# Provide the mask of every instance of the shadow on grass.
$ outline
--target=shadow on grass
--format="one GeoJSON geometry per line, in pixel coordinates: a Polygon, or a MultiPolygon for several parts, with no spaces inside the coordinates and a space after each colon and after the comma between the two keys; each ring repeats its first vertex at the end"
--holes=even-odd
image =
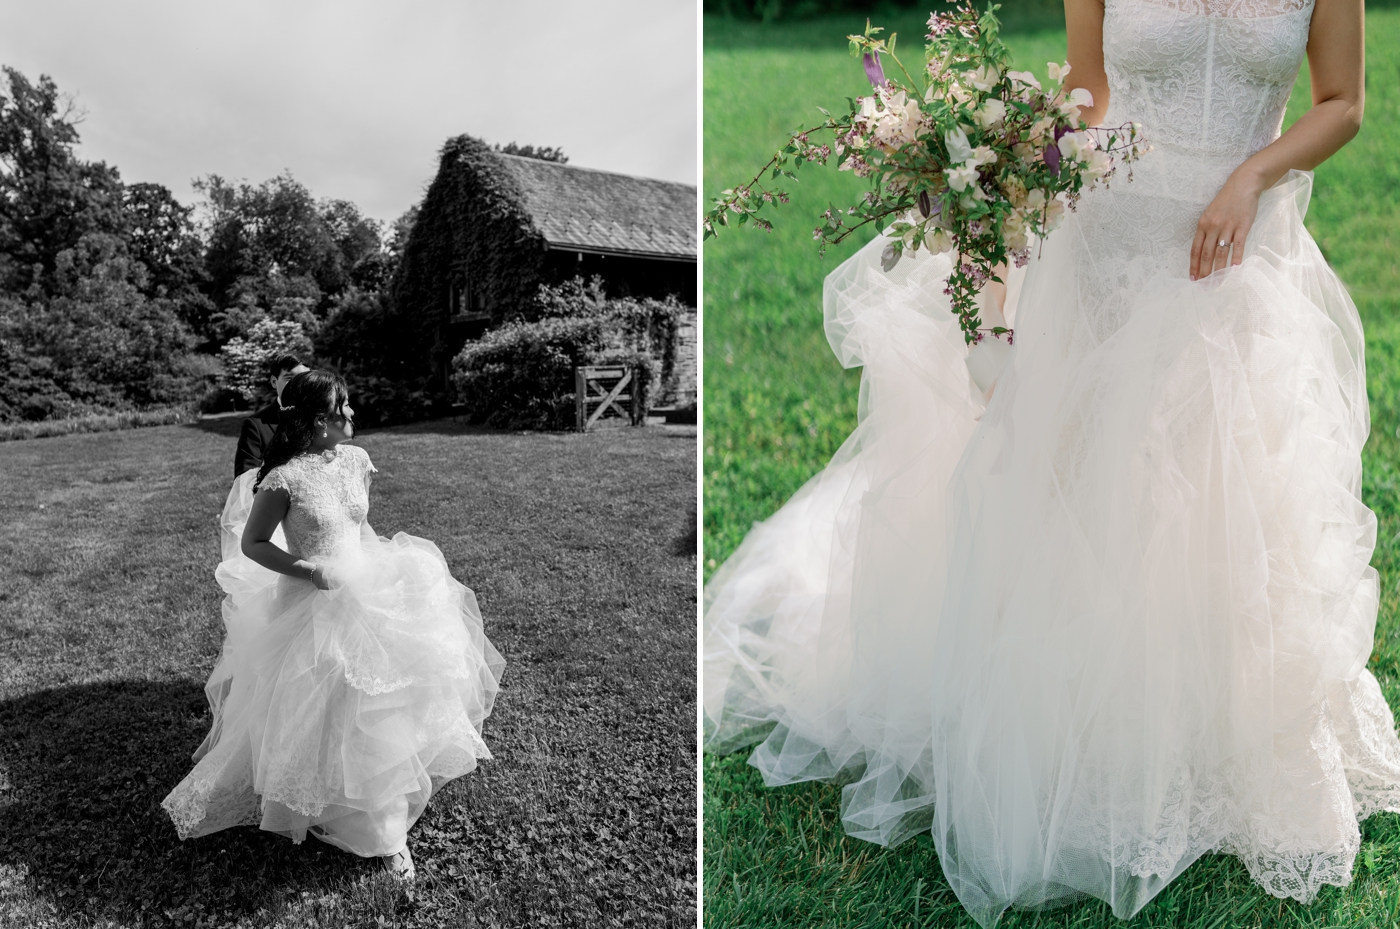
{"type": "Polygon", "coordinates": [[[55,688],[0,703],[0,744],[5,745],[12,802],[0,809],[0,863],[17,868],[36,895],[51,902],[62,913],[127,919],[181,909],[210,915],[253,912],[295,887],[322,885],[370,868],[372,864],[314,841],[297,846],[282,837],[245,826],[182,843],[159,802],[191,768],[190,754],[203,738],[209,722],[202,687],[190,681],[150,682],[127,681],[55,688]]]}

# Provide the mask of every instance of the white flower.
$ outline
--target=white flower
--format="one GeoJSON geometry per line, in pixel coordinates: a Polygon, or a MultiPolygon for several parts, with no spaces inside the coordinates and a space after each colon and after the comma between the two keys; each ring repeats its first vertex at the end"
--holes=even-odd
{"type": "Polygon", "coordinates": [[[982,128],[989,129],[1002,122],[1006,113],[1006,104],[998,98],[989,98],[978,109],[975,114],[977,121],[982,128]]]}
{"type": "Polygon", "coordinates": [[[1092,181],[1101,178],[1108,174],[1113,169],[1113,158],[1107,153],[1099,150],[1095,150],[1088,153],[1086,174],[1092,181]]]}
{"type": "Polygon", "coordinates": [[[1033,146],[1028,143],[1022,142],[1018,142],[1012,146],[1012,152],[1018,160],[1030,164],[1035,158],[1035,150],[1033,146]]]}
{"type": "Polygon", "coordinates": [[[1045,228],[1047,232],[1052,231],[1060,225],[1063,220],[1065,213],[1065,205],[1060,199],[1052,199],[1045,204],[1045,228]]]}
{"type": "Polygon", "coordinates": [[[955,79],[949,82],[948,94],[957,104],[967,103],[973,99],[973,94],[957,80],[955,79]]]}
{"type": "Polygon", "coordinates": [[[1062,157],[1076,161],[1087,161],[1088,153],[1094,149],[1093,139],[1086,133],[1080,132],[1069,132],[1061,137],[1058,144],[1062,157]]]}
{"type": "Polygon", "coordinates": [[[943,229],[939,228],[925,238],[925,246],[929,249],[930,253],[937,255],[949,251],[953,248],[953,243],[950,235],[943,229]]]}
{"type": "Polygon", "coordinates": [[[993,163],[996,159],[996,153],[990,146],[984,145],[973,149],[962,127],[956,127],[945,134],[944,140],[949,152],[950,166],[964,165],[971,170],[981,165],[993,163]]]}
{"type": "Polygon", "coordinates": [[[950,187],[954,190],[960,192],[966,190],[969,184],[975,181],[977,174],[976,166],[962,166],[947,169],[945,173],[950,187]]]}
{"type": "Polygon", "coordinates": [[[984,66],[973,72],[967,73],[967,81],[976,89],[983,92],[990,91],[995,84],[1000,80],[1001,74],[995,67],[984,66]]]}
{"type": "Polygon", "coordinates": [[[1047,63],[1048,75],[1051,81],[1061,84],[1071,71],[1071,66],[1067,63],[1062,66],[1052,61],[1047,63]]]}
{"type": "Polygon", "coordinates": [[[1036,77],[1031,72],[1017,71],[1012,71],[1007,73],[1008,77],[1025,85],[1040,90],[1041,85],[1036,77]]]}
{"type": "Polygon", "coordinates": [[[1027,191],[1019,177],[1011,176],[1002,185],[1003,192],[1013,207],[1021,207],[1025,202],[1027,191]]]}
{"type": "Polygon", "coordinates": [[[949,152],[950,163],[956,165],[967,161],[973,154],[971,145],[964,131],[960,127],[956,127],[945,134],[944,140],[949,152]]]}
{"type": "Polygon", "coordinates": [[[1067,115],[1076,116],[1076,109],[1083,107],[1093,107],[1093,97],[1090,91],[1082,87],[1076,87],[1070,91],[1065,100],[1059,105],[1059,109],[1067,115]]]}
{"type": "Polygon", "coordinates": [[[1039,188],[1030,191],[1027,195],[1025,203],[1025,208],[1028,212],[1035,213],[1039,213],[1044,206],[1046,201],[1044,191],[1039,188]]]}
{"type": "Polygon", "coordinates": [[[1026,247],[1028,242],[1025,217],[1018,211],[1013,211],[1006,219],[1003,224],[1003,231],[1006,247],[1013,251],[1026,247]]]}

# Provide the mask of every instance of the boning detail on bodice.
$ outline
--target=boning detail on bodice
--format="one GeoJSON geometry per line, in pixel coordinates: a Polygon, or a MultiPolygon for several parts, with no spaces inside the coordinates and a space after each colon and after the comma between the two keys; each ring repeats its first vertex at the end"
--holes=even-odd
{"type": "Polygon", "coordinates": [[[1141,121],[1153,146],[1171,146],[1206,155],[1233,156],[1239,161],[1271,142],[1279,133],[1287,99],[1302,62],[1309,32],[1313,0],[1106,0],[1103,34],[1104,61],[1110,90],[1108,126],[1129,119],[1141,121]]]}

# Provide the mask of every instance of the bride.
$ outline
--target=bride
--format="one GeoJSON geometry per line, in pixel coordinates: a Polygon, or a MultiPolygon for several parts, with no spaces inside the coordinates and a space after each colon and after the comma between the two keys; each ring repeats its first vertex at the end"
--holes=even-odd
{"type": "Polygon", "coordinates": [[[878,237],[826,279],[827,337],[845,366],[863,365],[860,424],[826,468],[749,536],[706,586],[703,653],[707,748],[718,753],[756,744],[749,759],[769,784],[837,778],[847,834],[887,845],[930,830],[949,884],[976,921],[991,927],[1008,907],[1039,907],[1094,895],[1127,919],[1205,852],[1234,853],[1269,894],[1310,902],[1323,884],[1349,884],[1362,819],[1378,810],[1400,811],[1400,748],[1390,710],[1369,670],[1379,585],[1370,561],[1377,523],[1360,499],[1360,454],[1370,426],[1357,310],[1303,226],[1313,169],[1359,131],[1364,91],[1362,0],[1065,0],[1070,81],[1093,94],[1088,123],[1141,122],[1154,148],[1127,177],[1089,195],[1006,290],[1004,312],[1017,337],[989,395],[969,385],[969,359],[942,288],[952,259],[920,253],[882,272],[878,237]],[[1284,106],[1306,52],[1314,106],[1280,136],[1284,106]]]}
{"type": "Polygon", "coordinates": [[[215,575],[227,593],[223,608],[227,634],[222,655],[205,688],[215,717],[209,735],[195,753],[196,767],[162,801],[183,840],[239,825],[256,825],[301,843],[307,834],[357,855],[380,858],[397,877],[414,877],[406,835],[438,788],[491,756],[479,733],[495,697],[504,663],[485,635],[473,593],[453,579],[440,551],[429,541],[399,532],[392,540],[377,536],[366,521],[372,465],[364,450],[344,444],[354,433],[346,386],[338,376],[310,370],[291,379],[282,392],[281,420],[261,468],[238,477],[224,510],[224,558],[215,575]]]}

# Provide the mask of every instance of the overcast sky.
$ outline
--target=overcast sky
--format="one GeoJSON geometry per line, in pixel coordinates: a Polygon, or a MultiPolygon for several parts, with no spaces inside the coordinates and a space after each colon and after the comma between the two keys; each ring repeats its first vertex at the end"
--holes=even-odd
{"type": "Polygon", "coordinates": [[[82,157],[116,165],[126,181],[161,182],[184,203],[195,202],[190,180],[208,174],[259,182],[288,169],[317,196],[349,199],[373,217],[389,222],[416,201],[436,170],[436,152],[448,137],[467,132],[490,142],[562,147],[573,165],[694,183],[697,175],[697,0],[378,0],[0,0],[0,63],[17,68],[33,80],[46,73],[87,112],[80,126],[82,157]]]}

